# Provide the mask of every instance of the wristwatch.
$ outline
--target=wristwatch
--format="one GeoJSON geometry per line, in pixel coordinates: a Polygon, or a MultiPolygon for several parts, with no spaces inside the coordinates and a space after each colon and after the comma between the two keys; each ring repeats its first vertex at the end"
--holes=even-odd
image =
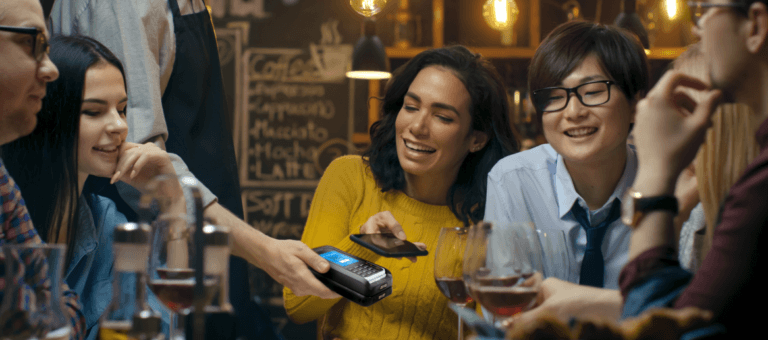
{"type": "Polygon", "coordinates": [[[621,218],[623,223],[628,226],[633,228],[637,226],[639,222],[647,212],[658,210],[665,210],[671,212],[673,216],[678,214],[678,202],[676,197],[672,195],[665,195],[648,197],[644,197],[642,193],[630,187],[626,193],[622,202],[622,211],[621,218]]]}

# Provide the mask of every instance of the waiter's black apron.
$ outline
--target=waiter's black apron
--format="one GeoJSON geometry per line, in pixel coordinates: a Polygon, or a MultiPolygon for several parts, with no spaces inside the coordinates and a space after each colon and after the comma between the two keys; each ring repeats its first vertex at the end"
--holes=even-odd
{"type": "MultiPolygon", "coordinates": [[[[216,40],[211,19],[207,10],[182,16],[176,0],[168,0],[174,19],[174,30],[176,42],[175,60],[171,76],[162,98],[162,104],[168,129],[167,150],[181,157],[195,176],[218,197],[218,202],[239,217],[243,217],[239,180],[232,136],[226,125],[224,118],[227,113],[216,40]]],[[[246,261],[233,256],[230,260],[230,299],[238,318],[238,336],[250,339],[279,339],[269,317],[251,298],[249,293],[246,261]]]]}

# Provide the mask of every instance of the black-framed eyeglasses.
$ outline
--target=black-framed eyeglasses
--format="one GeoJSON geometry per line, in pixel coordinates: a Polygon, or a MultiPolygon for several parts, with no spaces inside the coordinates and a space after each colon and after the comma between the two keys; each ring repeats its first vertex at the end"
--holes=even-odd
{"type": "Polygon", "coordinates": [[[37,61],[40,62],[44,59],[44,56],[49,53],[49,46],[47,38],[44,31],[38,28],[25,27],[3,26],[0,25],[0,31],[6,31],[16,33],[27,34],[33,36],[34,40],[34,45],[32,45],[32,54],[37,61]]]}
{"type": "Polygon", "coordinates": [[[532,97],[533,103],[538,111],[543,112],[550,112],[559,111],[566,108],[571,98],[571,93],[574,93],[580,102],[585,106],[591,107],[601,105],[607,103],[610,99],[611,85],[615,85],[615,82],[607,80],[596,81],[588,82],[572,88],[554,87],[543,88],[532,92],[532,97]]]}
{"type": "Polygon", "coordinates": [[[691,19],[694,24],[698,26],[699,20],[706,14],[709,9],[714,8],[730,8],[734,9],[743,14],[747,14],[747,5],[742,3],[709,3],[697,1],[688,1],[688,5],[690,9],[691,19]]]}

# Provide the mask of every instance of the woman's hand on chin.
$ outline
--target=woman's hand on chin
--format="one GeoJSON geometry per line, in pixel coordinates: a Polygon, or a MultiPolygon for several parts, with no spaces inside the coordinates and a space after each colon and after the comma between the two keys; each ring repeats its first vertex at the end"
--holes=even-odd
{"type": "Polygon", "coordinates": [[[151,142],[140,144],[125,142],[120,147],[118,159],[116,168],[110,182],[112,185],[118,181],[122,181],[134,187],[143,193],[148,193],[150,190],[149,186],[154,178],[159,175],[169,175],[176,184],[171,186],[178,189],[178,196],[184,195],[177,181],[175,172],[169,154],[151,142]]]}

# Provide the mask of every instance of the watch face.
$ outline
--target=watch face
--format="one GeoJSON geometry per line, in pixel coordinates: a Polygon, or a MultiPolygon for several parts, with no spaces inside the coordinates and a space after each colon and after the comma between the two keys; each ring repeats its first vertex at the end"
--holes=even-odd
{"type": "Polygon", "coordinates": [[[633,196],[632,198],[631,192],[628,192],[624,198],[621,202],[622,208],[621,219],[624,224],[628,226],[633,226],[635,210],[635,200],[633,196]]]}

